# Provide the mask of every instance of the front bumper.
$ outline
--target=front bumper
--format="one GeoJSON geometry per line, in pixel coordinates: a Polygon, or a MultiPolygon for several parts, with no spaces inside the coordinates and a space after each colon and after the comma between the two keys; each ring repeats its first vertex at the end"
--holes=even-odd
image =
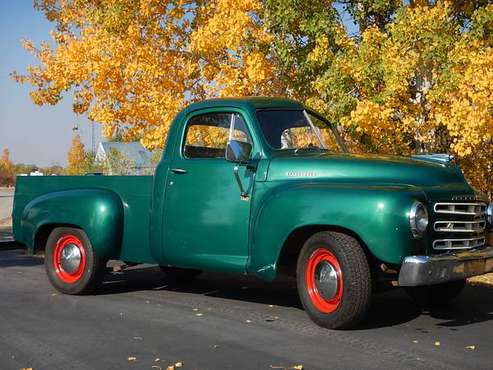
{"type": "Polygon", "coordinates": [[[464,251],[451,254],[431,256],[413,256],[405,257],[400,270],[398,282],[400,286],[416,286],[438,284],[450,281],[464,279],[470,277],[487,273],[493,271],[493,247],[486,247],[481,249],[464,251]]]}

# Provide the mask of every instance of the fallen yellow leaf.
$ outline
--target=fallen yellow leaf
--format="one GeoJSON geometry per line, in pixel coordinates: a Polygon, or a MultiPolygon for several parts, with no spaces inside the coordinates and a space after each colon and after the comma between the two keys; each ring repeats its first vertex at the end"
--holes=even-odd
{"type": "Polygon", "coordinates": [[[296,370],[303,370],[304,366],[303,368],[303,365],[297,365],[293,366],[293,369],[296,370]]]}
{"type": "Polygon", "coordinates": [[[476,349],[475,345],[470,345],[465,347],[467,348],[465,349],[474,350],[476,349]]]}
{"type": "Polygon", "coordinates": [[[128,357],[128,361],[136,361],[137,358],[132,356],[133,357],[128,357]]]}
{"type": "Polygon", "coordinates": [[[435,346],[439,346],[442,344],[438,341],[435,341],[434,345],[435,343],[435,346]]]}
{"type": "Polygon", "coordinates": [[[174,364],[175,368],[179,368],[183,367],[183,363],[182,362],[178,362],[174,364]]]}

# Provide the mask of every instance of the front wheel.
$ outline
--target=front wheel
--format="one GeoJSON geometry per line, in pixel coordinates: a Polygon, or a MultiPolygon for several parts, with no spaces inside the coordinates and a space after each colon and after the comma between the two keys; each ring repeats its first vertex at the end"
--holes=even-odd
{"type": "Polygon", "coordinates": [[[53,230],[48,238],[45,249],[45,268],[49,279],[52,285],[59,291],[63,293],[75,295],[80,294],[86,294],[94,291],[101,282],[105,271],[106,261],[98,257],[95,253],[88,238],[83,230],[75,228],[64,227],[60,227],[53,230]]]}
{"type": "Polygon", "coordinates": [[[297,282],[300,299],[307,313],[314,322],[323,327],[333,329],[340,329],[353,327],[363,319],[369,307],[371,295],[371,277],[370,270],[366,256],[362,248],[356,239],[345,234],[334,232],[320,232],[309,238],[305,243],[298,258],[297,269],[297,282]]]}

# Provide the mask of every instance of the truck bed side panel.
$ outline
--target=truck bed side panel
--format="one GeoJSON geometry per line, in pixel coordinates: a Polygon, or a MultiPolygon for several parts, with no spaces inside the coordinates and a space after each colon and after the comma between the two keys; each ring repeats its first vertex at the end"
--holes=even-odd
{"type": "MultiPolygon", "coordinates": [[[[121,199],[123,210],[123,235],[121,235],[121,249],[117,258],[127,261],[136,262],[155,262],[150,254],[148,233],[149,225],[149,216],[152,185],[152,176],[53,176],[49,177],[17,177],[13,216],[14,235],[17,240],[29,244],[30,240],[23,235],[24,230],[21,224],[22,215],[28,203],[38,197],[54,192],[75,189],[99,189],[111,191],[121,199]]],[[[74,204],[70,210],[76,214],[78,206],[74,204]]],[[[72,220],[68,219],[63,222],[70,224],[72,220]]],[[[49,214],[45,217],[49,218],[49,214]]]]}

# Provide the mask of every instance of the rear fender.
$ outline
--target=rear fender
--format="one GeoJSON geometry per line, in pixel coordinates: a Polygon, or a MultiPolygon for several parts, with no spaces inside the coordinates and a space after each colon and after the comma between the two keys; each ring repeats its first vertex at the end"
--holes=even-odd
{"type": "Polygon", "coordinates": [[[35,198],[28,203],[22,213],[18,238],[28,246],[28,251],[32,253],[39,247],[35,245],[37,233],[49,226],[64,225],[70,225],[80,228],[85,231],[97,255],[103,258],[117,258],[120,251],[123,229],[123,206],[120,197],[111,191],[102,189],[75,189],[63,191],[51,192],[35,198]]]}

